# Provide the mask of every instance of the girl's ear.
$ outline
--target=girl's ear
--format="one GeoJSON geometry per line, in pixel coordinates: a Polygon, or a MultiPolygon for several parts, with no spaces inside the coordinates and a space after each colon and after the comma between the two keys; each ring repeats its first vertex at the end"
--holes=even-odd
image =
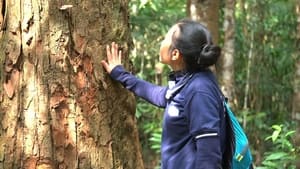
{"type": "Polygon", "coordinates": [[[171,53],[171,60],[175,61],[179,59],[181,56],[181,54],[179,50],[178,49],[174,49],[171,53]]]}

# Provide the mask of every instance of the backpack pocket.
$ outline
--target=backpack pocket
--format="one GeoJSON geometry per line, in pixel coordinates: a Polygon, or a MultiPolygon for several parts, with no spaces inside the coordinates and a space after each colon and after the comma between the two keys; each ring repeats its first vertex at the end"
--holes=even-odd
{"type": "Polygon", "coordinates": [[[252,157],[251,152],[249,147],[249,143],[246,135],[243,129],[239,123],[235,116],[231,110],[228,104],[224,100],[224,106],[225,104],[226,111],[229,116],[232,126],[234,134],[235,140],[235,147],[234,154],[232,162],[232,169],[249,169],[252,164],[252,157]]]}

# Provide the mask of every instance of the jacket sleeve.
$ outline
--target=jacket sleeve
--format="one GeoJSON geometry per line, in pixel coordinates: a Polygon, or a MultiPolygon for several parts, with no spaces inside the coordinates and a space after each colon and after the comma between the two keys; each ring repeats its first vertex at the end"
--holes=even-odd
{"type": "Polygon", "coordinates": [[[195,92],[187,99],[188,101],[186,105],[186,110],[188,113],[188,118],[190,123],[189,125],[190,129],[190,133],[194,138],[197,151],[196,152],[196,169],[217,169],[222,168],[222,157],[220,133],[220,125],[219,110],[217,101],[211,96],[207,93],[203,92],[195,92]]]}
{"type": "Polygon", "coordinates": [[[123,66],[119,65],[114,68],[110,74],[110,75],[113,79],[118,81],[126,88],[131,91],[136,95],[155,105],[159,107],[165,107],[166,105],[166,101],[165,96],[167,89],[167,87],[158,86],[148,82],[140,79],[130,73],[123,68],[123,66]]]}

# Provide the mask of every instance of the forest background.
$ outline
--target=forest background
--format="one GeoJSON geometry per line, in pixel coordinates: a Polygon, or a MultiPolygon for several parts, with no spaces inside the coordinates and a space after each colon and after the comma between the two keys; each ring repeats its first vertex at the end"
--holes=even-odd
{"type": "MultiPolygon", "coordinates": [[[[215,43],[219,44],[223,49],[223,58],[216,67],[216,73],[222,88],[230,97],[230,101],[238,118],[248,134],[255,164],[260,169],[299,168],[299,147],[299,115],[299,73],[299,60],[300,52],[299,45],[300,33],[299,24],[300,20],[299,11],[299,2],[295,0],[227,0],[217,1],[147,0],[132,0],[130,4],[130,19],[134,48],[131,53],[131,57],[137,76],[157,84],[166,85],[169,68],[158,62],[158,54],[160,43],[168,29],[179,19],[191,17],[207,25],[213,33],[215,43]],[[198,16],[193,16],[193,11],[198,9],[198,16]],[[212,24],[208,22],[215,19],[218,24],[212,24]],[[218,15],[207,16],[216,11],[218,15]]],[[[139,98],[137,105],[136,116],[138,120],[139,133],[142,146],[145,168],[153,168],[159,165],[160,143],[162,114],[163,110],[154,107],[139,98]]]]}

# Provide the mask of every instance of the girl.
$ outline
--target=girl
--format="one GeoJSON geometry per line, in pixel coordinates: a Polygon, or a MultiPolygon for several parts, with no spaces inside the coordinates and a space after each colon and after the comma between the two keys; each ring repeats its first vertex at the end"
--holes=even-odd
{"type": "Polygon", "coordinates": [[[191,20],[181,20],[171,27],[161,44],[160,51],[160,61],[165,64],[169,65],[173,71],[169,76],[170,80],[167,87],[158,86],[139,79],[125,70],[121,64],[121,51],[118,51],[118,45],[113,42],[111,46],[107,46],[107,61],[100,61],[112,78],[118,81],[124,86],[138,96],[157,106],[165,108],[163,123],[163,127],[161,153],[162,169],[229,169],[231,165],[233,146],[232,142],[233,138],[231,128],[225,112],[223,104],[224,98],[218,86],[214,74],[210,71],[209,66],[214,65],[217,61],[221,52],[220,47],[216,46],[212,43],[212,38],[208,30],[201,24],[191,20]]]}

